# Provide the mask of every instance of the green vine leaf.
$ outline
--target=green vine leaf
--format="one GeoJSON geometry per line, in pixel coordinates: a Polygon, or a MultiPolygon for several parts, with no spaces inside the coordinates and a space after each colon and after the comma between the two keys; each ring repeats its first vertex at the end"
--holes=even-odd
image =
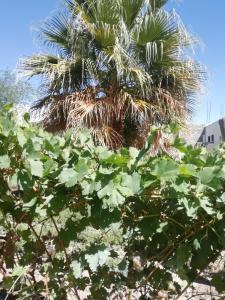
{"type": "Polygon", "coordinates": [[[4,156],[0,156],[0,169],[6,169],[10,168],[10,159],[8,155],[2,155],[4,156]]]}
{"type": "Polygon", "coordinates": [[[37,160],[29,159],[28,161],[30,165],[31,174],[34,176],[41,177],[43,176],[44,168],[43,169],[43,164],[42,162],[37,160]]]}
{"type": "Polygon", "coordinates": [[[64,169],[63,169],[59,176],[59,182],[65,184],[67,188],[68,187],[72,187],[77,184],[78,177],[78,173],[73,169],[71,168],[66,168],[64,169]]]}

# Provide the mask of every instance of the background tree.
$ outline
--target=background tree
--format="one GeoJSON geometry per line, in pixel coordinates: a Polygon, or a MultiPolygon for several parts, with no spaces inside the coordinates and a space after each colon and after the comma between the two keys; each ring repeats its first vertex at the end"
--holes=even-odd
{"type": "Polygon", "coordinates": [[[163,6],[168,1],[156,0],[101,0],[97,1],[91,0],[65,0],[66,13],[55,16],[41,27],[41,36],[54,54],[44,55],[37,55],[29,57],[22,62],[22,68],[28,76],[41,75],[46,96],[37,102],[33,108],[42,112],[43,126],[49,131],[60,131],[72,126],[76,134],[78,128],[85,127],[89,128],[97,144],[106,144],[113,148],[117,148],[123,145],[129,145],[142,146],[151,124],[166,123],[176,120],[182,121],[193,108],[195,93],[199,91],[203,74],[201,66],[189,58],[185,52],[188,47],[193,45],[197,41],[186,30],[181,21],[174,11],[168,12],[164,10],[163,6]]]}
{"type": "Polygon", "coordinates": [[[18,80],[16,74],[11,71],[7,70],[5,71],[0,71],[0,109],[4,104],[8,103],[23,104],[30,102],[33,99],[36,94],[34,89],[30,83],[20,80],[18,80]]]}

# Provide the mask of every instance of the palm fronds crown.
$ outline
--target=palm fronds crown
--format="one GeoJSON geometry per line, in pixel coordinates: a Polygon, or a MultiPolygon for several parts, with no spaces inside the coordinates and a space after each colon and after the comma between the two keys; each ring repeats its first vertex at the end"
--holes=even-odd
{"type": "Polygon", "coordinates": [[[35,104],[33,108],[42,112],[42,122],[45,128],[50,131],[57,131],[72,127],[75,133],[80,127],[86,127],[90,129],[97,144],[106,144],[115,149],[123,145],[141,145],[151,124],[166,123],[176,120],[183,120],[188,112],[192,110],[196,92],[200,90],[201,81],[204,75],[201,66],[186,55],[186,49],[197,41],[185,29],[175,11],[167,12],[162,6],[168,1],[162,0],[65,0],[66,12],[58,14],[46,22],[41,29],[41,34],[45,44],[49,46],[55,54],[31,56],[22,61],[22,68],[26,75],[30,76],[41,75],[43,82],[43,86],[46,96],[35,104]]]}

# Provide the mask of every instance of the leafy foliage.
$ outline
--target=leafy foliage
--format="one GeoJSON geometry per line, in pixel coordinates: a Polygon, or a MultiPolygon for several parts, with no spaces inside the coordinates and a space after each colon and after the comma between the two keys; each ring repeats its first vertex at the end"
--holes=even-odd
{"type": "Polygon", "coordinates": [[[167,0],[97,0],[80,1],[76,0],[65,0],[66,9],[64,14],[60,13],[50,19],[41,27],[41,36],[45,45],[49,46],[52,54],[44,55],[37,55],[24,59],[21,66],[26,76],[42,76],[46,97],[37,102],[33,109],[40,110],[44,127],[49,131],[54,132],[72,128],[76,131],[84,127],[89,128],[96,143],[102,145],[107,145],[113,148],[130,145],[142,147],[149,132],[149,126],[153,124],[166,123],[176,120],[182,121],[193,108],[195,101],[195,94],[199,92],[204,75],[202,67],[187,55],[189,47],[196,43],[196,39],[187,32],[179,17],[174,11],[168,13],[163,7],[167,0]]]}
{"type": "MultiPolygon", "coordinates": [[[[66,299],[66,294],[73,293],[81,300],[80,292],[84,290],[89,294],[88,299],[113,299],[113,295],[130,294],[139,292],[141,299],[156,299],[160,290],[167,290],[170,296],[180,294],[182,288],[175,278],[180,278],[190,283],[219,255],[225,245],[224,232],[225,195],[224,191],[225,181],[225,148],[221,147],[217,152],[208,153],[204,150],[185,146],[178,137],[166,148],[170,155],[161,150],[163,143],[159,141],[159,129],[153,130],[145,146],[141,151],[134,148],[124,148],[117,152],[113,152],[102,146],[95,147],[88,131],[81,131],[75,144],[70,131],[63,136],[49,134],[25,121],[23,126],[17,126],[11,113],[0,113],[0,228],[1,236],[5,236],[0,245],[0,269],[3,276],[3,288],[17,295],[19,299],[66,299]],[[176,160],[170,157],[175,153],[180,153],[180,159],[176,156],[176,160]]],[[[223,288],[223,277],[219,273],[211,282],[217,286],[220,292],[223,288]]],[[[173,135],[169,130],[165,129],[168,141],[173,135]]]]}

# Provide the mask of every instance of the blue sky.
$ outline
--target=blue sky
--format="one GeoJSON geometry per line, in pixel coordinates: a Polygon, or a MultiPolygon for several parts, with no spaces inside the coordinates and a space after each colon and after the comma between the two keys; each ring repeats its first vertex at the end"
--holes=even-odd
{"type": "MultiPolygon", "coordinates": [[[[174,7],[181,16],[185,24],[191,32],[200,38],[202,42],[202,46],[197,52],[195,58],[203,63],[206,67],[209,73],[209,79],[206,85],[206,90],[205,94],[198,97],[198,104],[194,118],[194,122],[201,122],[205,123],[207,119],[207,107],[211,107],[210,122],[218,119],[221,115],[225,116],[225,15],[225,0],[169,0],[168,9],[174,7]]],[[[0,0],[0,25],[1,31],[0,60],[0,69],[15,69],[19,58],[41,51],[36,38],[35,30],[41,22],[52,13],[61,7],[61,0],[0,0]]]]}

